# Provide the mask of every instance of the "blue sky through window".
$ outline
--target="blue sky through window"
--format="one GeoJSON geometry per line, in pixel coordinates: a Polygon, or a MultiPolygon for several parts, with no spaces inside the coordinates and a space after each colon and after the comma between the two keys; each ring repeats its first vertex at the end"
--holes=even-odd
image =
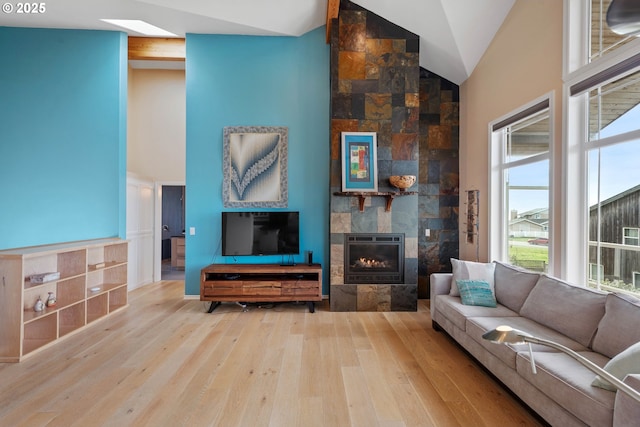
{"type": "MultiPolygon", "coordinates": [[[[600,185],[601,201],[623,192],[640,184],[640,140],[635,140],[628,142],[606,147],[601,150],[600,169],[601,180],[600,185]]],[[[509,186],[528,185],[532,186],[547,185],[548,171],[548,161],[509,169],[509,186]]],[[[509,196],[509,210],[517,210],[519,214],[528,211],[548,206],[548,191],[536,190],[511,190],[509,196]]],[[[640,128],[640,104],[621,116],[601,131],[600,138],[604,138],[628,132],[640,128]]],[[[598,189],[597,180],[598,174],[597,151],[591,151],[589,158],[589,205],[591,206],[597,202],[597,193],[598,189]]]]}
{"type": "MultiPolygon", "coordinates": [[[[640,141],[635,140],[628,142],[606,147],[601,149],[600,170],[601,180],[600,185],[601,201],[605,200],[640,184],[640,141]]],[[[640,104],[621,116],[601,131],[600,138],[604,138],[628,132],[640,128],[640,104]]],[[[597,150],[589,154],[589,206],[598,202],[597,193],[598,189],[597,182],[597,150]]]]}
{"type": "MultiPolygon", "coordinates": [[[[548,161],[543,161],[517,167],[509,168],[509,187],[530,186],[548,186],[548,161]]],[[[516,210],[519,215],[525,212],[536,209],[548,207],[548,190],[530,189],[509,189],[509,211],[516,210]]]]}

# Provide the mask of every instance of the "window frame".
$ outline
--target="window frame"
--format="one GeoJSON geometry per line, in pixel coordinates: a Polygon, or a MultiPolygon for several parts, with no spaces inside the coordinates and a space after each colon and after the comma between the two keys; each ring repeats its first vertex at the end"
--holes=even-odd
{"type": "Polygon", "coordinates": [[[488,128],[489,154],[489,202],[488,217],[490,233],[488,239],[489,258],[509,263],[508,248],[508,227],[504,227],[510,217],[507,211],[505,173],[510,168],[526,165],[542,161],[548,161],[548,200],[549,218],[547,226],[549,243],[548,248],[548,272],[553,274],[553,234],[555,228],[553,224],[554,215],[552,202],[554,195],[554,179],[553,181],[555,142],[555,92],[551,91],[489,123],[488,128]],[[549,144],[547,152],[516,160],[505,162],[507,143],[503,143],[504,138],[499,134],[506,127],[505,123],[514,124],[527,119],[542,110],[530,112],[545,101],[548,102],[549,144]]]}
{"type": "Polygon", "coordinates": [[[622,238],[622,243],[625,245],[636,246],[640,246],[640,228],[638,227],[623,227],[622,232],[623,233],[622,238]],[[636,236],[628,236],[626,232],[629,230],[634,230],[638,233],[637,234],[636,236]],[[635,241],[635,243],[628,243],[629,239],[635,241]]]}

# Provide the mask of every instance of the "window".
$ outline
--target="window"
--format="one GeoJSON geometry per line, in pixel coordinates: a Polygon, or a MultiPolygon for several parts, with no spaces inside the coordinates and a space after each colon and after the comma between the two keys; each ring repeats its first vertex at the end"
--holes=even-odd
{"type": "MultiPolygon", "coordinates": [[[[629,245],[638,248],[638,230],[640,226],[640,177],[633,158],[640,149],[640,139],[628,139],[622,134],[617,137],[620,142],[607,141],[592,135],[592,141],[585,144],[584,148],[588,155],[587,174],[589,208],[589,262],[603,265],[605,273],[597,278],[592,277],[590,283],[597,288],[633,289],[633,271],[640,268],[640,250],[629,249],[629,245]]],[[[609,126],[614,126],[623,119],[624,114],[619,118],[614,118],[609,126]]],[[[600,133],[601,138],[606,128],[600,133]]]]}
{"type": "Polygon", "coordinates": [[[599,278],[604,276],[604,267],[601,265],[590,263],[589,266],[589,280],[595,280],[593,281],[599,280],[599,278]]]}
{"type": "Polygon", "coordinates": [[[551,124],[553,101],[551,93],[491,124],[491,149],[490,220],[492,232],[490,238],[490,257],[532,270],[548,272],[549,268],[549,223],[551,216],[549,201],[550,200],[551,124]]]}
{"type": "Polygon", "coordinates": [[[640,228],[635,228],[623,227],[623,245],[629,245],[636,246],[640,245],[640,228]]]}
{"type": "Polygon", "coordinates": [[[565,106],[567,110],[563,166],[566,176],[563,192],[563,235],[561,253],[563,278],[576,283],[586,282],[597,289],[636,292],[636,272],[640,270],[640,174],[637,170],[637,154],[640,148],[640,39],[616,35],[606,25],[605,15],[611,0],[594,0],[590,2],[566,0],[569,7],[569,29],[566,44],[568,53],[565,106]],[[585,51],[590,53],[585,59],[579,55],[585,51]]]}
{"type": "Polygon", "coordinates": [[[597,277],[591,277],[590,284],[597,288],[625,290],[635,290],[633,283],[633,271],[640,268],[640,251],[630,249],[624,245],[638,246],[637,230],[640,226],[640,174],[637,170],[637,154],[640,149],[640,138],[633,133],[640,128],[640,108],[636,107],[640,101],[640,70],[619,76],[610,82],[602,82],[591,88],[583,97],[588,104],[587,139],[582,145],[587,159],[587,194],[589,217],[588,262],[603,265],[604,273],[597,277]]]}

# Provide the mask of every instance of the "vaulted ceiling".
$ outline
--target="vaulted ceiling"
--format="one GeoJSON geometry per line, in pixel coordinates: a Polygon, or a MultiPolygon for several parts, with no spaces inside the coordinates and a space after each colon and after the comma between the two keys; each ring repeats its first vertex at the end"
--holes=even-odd
{"type": "MultiPolygon", "coordinates": [[[[47,8],[43,14],[1,13],[0,26],[114,30],[118,28],[99,19],[140,19],[169,31],[181,37],[188,33],[299,36],[325,24],[327,15],[327,0],[104,0],[56,0],[44,3],[47,8]]],[[[352,0],[358,5],[420,36],[420,66],[458,84],[468,79],[516,0],[352,0]]],[[[143,36],[130,31],[129,36],[143,36]]]]}

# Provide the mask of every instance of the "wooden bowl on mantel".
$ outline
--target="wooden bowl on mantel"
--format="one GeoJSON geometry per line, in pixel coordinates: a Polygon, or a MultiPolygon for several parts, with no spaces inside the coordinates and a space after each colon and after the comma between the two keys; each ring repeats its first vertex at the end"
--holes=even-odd
{"type": "Polygon", "coordinates": [[[404,191],[412,186],[416,181],[416,175],[397,175],[395,176],[390,176],[389,179],[390,184],[395,187],[400,191],[404,191]]]}

